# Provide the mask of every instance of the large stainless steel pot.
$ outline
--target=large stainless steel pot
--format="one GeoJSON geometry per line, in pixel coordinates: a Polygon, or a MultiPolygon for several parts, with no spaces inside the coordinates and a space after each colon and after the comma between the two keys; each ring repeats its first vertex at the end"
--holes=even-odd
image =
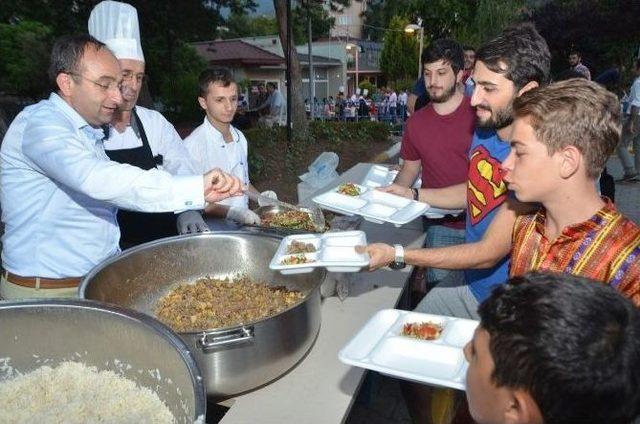
{"type": "Polygon", "coordinates": [[[262,281],[300,291],[305,294],[304,300],[276,316],[230,328],[208,329],[204,331],[178,333],[191,349],[203,372],[208,395],[218,398],[229,397],[261,386],[280,376],[295,365],[311,347],[317,335],[321,321],[319,287],[325,276],[324,270],[317,270],[312,273],[284,276],[269,269],[268,265],[282,238],[266,234],[242,232],[220,232],[162,239],[127,250],[121,255],[101,263],[86,276],[79,290],[80,297],[113,303],[153,315],[157,300],[171,290],[177,283],[192,282],[201,277],[223,278],[245,275],[256,281],[262,281]]]}
{"type": "Polygon", "coordinates": [[[171,411],[178,423],[192,423],[200,416],[204,422],[206,406],[205,391],[200,370],[184,342],[160,322],[140,313],[122,308],[89,301],[53,300],[0,302],[0,359],[0,381],[14,377],[16,372],[25,373],[46,365],[55,366],[64,361],[80,362],[101,370],[112,370],[144,387],[154,390],[171,411]]]}

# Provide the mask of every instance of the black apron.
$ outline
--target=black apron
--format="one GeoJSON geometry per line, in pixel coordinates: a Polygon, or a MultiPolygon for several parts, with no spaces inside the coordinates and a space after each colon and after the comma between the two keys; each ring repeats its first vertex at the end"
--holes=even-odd
{"type": "MultiPolygon", "coordinates": [[[[166,237],[177,235],[176,218],[175,213],[146,213],[129,211],[120,209],[117,216],[121,234],[120,246],[123,250],[143,243],[166,237]]],[[[142,146],[135,148],[115,150],[106,150],[107,156],[112,160],[119,163],[128,164],[147,170],[155,168],[162,163],[162,155],[153,156],[144,129],[134,107],[131,118],[131,126],[135,133],[142,141],[142,146]]]]}

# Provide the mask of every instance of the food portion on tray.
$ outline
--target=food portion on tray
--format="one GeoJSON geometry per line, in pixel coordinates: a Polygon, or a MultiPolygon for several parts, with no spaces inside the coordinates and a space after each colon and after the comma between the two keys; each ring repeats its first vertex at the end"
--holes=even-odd
{"type": "Polygon", "coordinates": [[[404,379],[437,386],[449,387],[464,390],[466,372],[468,365],[464,357],[463,348],[472,338],[478,321],[399,310],[388,309],[377,312],[339,352],[339,359],[344,363],[404,379]]]}
{"type": "Polygon", "coordinates": [[[284,211],[268,214],[263,218],[261,219],[262,225],[266,227],[291,229],[308,231],[313,232],[316,230],[311,218],[310,214],[304,211],[300,211],[288,210],[289,211],[284,211]]]}
{"type": "Polygon", "coordinates": [[[246,277],[240,277],[236,279],[223,279],[205,278],[197,280],[194,284],[184,283],[179,285],[158,301],[155,310],[156,317],[175,331],[181,332],[205,330],[209,329],[229,327],[256,321],[278,314],[303,299],[305,295],[298,291],[288,289],[282,286],[272,286],[263,282],[256,282],[246,277]]]}
{"type": "Polygon", "coordinates": [[[365,232],[359,231],[345,231],[343,232],[330,232],[322,234],[307,234],[291,235],[283,239],[269,266],[273,270],[277,270],[284,274],[292,274],[312,272],[314,268],[323,267],[332,272],[356,272],[369,264],[369,255],[356,252],[355,246],[367,244],[365,232]]]}
{"type": "Polygon", "coordinates": [[[357,185],[353,183],[346,183],[339,185],[337,191],[338,193],[350,196],[358,196],[363,193],[362,192],[361,188],[357,185]]]}
{"type": "Polygon", "coordinates": [[[405,224],[422,215],[428,208],[427,204],[377,190],[361,185],[349,183],[349,187],[354,186],[346,191],[350,193],[358,192],[358,194],[344,194],[343,185],[338,186],[313,198],[313,201],[324,209],[347,215],[359,215],[370,222],[381,223],[388,222],[398,226],[405,224]]]}
{"type": "Polygon", "coordinates": [[[439,338],[441,334],[443,329],[441,325],[437,323],[429,322],[413,322],[404,324],[401,334],[404,336],[422,340],[435,340],[439,338]]]}

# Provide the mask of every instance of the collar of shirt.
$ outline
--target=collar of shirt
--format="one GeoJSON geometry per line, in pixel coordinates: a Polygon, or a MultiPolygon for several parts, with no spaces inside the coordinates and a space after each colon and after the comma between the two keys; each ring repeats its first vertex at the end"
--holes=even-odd
{"type": "Polygon", "coordinates": [[[51,93],[49,100],[66,115],[71,119],[75,127],[82,130],[90,139],[93,139],[98,141],[104,139],[104,131],[100,128],[95,128],[88,124],[88,123],[84,118],[56,93],[51,93]]]}
{"type": "MultiPolygon", "coordinates": [[[[606,196],[601,197],[606,204],[590,218],[588,220],[565,227],[562,232],[558,237],[558,240],[565,238],[572,239],[582,236],[586,233],[591,232],[603,226],[615,216],[617,211],[614,204],[606,196]]],[[[534,219],[536,231],[544,237],[545,232],[546,210],[542,207],[536,214],[534,219]]]]}
{"type": "MultiPolygon", "coordinates": [[[[216,128],[211,124],[207,117],[205,117],[204,122],[206,130],[206,136],[208,140],[222,148],[223,148],[230,143],[225,142],[223,134],[216,128]]],[[[238,131],[232,126],[230,124],[230,131],[232,135],[233,143],[239,143],[240,139],[238,131]]]]}

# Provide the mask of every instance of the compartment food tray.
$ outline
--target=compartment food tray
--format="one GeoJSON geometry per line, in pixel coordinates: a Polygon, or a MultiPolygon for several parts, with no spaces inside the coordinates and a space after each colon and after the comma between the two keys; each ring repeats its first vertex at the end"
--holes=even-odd
{"type": "Polygon", "coordinates": [[[343,232],[332,232],[321,234],[308,234],[292,235],[284,238],[281,242],[276,253],[272,259],[269,266],[271,270],[277,270],[283,274],[295,274],[312,272],[314,268],[323,267],[330,272],[357,272],[370,263],[368,254],[358,254],[353,247],[360,245],[367,246],[366,236],[363,231],[345,231],[343,232]],[[292,254],[287,253],[287,249],[294,241],[313,245],[315,252],[292,254]],[[282,264],[282,260],[299,255],[314,262],[286,265],[282,264]]]}
{"type": "Polygon", "coordinates": [[[369,221],[376,223],[381,223],[388,222],[398,226],[403,225],[415,219],[425,213],[428,208],[426,203],[419,202],[395,195],[368,188],[362,185],[356,184],[360,191],[360,195],[356,196],[345,195],[338,192],[340,185],[328,191],[313,198],[313,201],[325,209],[350,216],[355,215],[359,215],[369,221]]]}
{"type": "MultiPolygon", "coordinates": [[[[390,169],[386,166],[378,165],[373,165],[370,169],[361,184],[361,185],[367,189],[373,189],[386,186],[392,184],[398,174],[397,170],[390,169]]],[[[442,218],[448,215],[456,216],[462,213],[464,209],[445,209],[433,207],[429,205],[424,214],[426,217],[434,219],[442,218]]],[[[420,188],[422,183],[421,177],[420,179],[419,177],[413,185],[414,188],[420,188]]]]}
{"type": "Polygon", "coordinates": [[[465,379],[468,366],[463,353],[463,348],[472,338],[475,330],[479,323],[473,320],[390,309],[378,311],[341,350],[338,355],[341,362],[350,365],[372,370],[403,379],[431,385],[465,390],[465,379]],[[444,329],[436,340],[421,340],[401,335],[405,323],[430,322],[440,324],[444,329]]]}

